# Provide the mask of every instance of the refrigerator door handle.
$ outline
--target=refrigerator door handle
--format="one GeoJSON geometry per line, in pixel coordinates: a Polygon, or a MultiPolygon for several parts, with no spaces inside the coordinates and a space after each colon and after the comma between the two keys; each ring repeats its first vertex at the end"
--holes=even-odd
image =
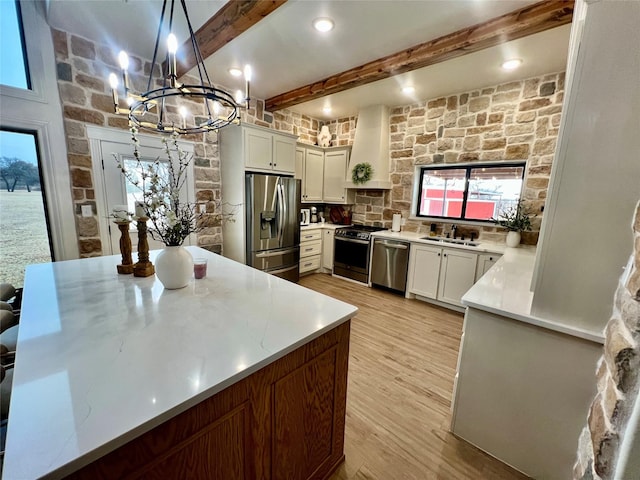
{"type": "Polygon", "coordinates": [[[256,258],[265,258],[278,256],[282,256],[284,254],[293,253],[297,250],[297,246],[296,248],[294,248],[283,250],[279,250],[275,252],[271,251],[257,253],[255,254],[256,258]]]}
{"type": "Polygon", "coordinates": [[[284,240],[284,234],[285,222],[288,216],[284,187],[279,179],[277,184],[278,194],[278,200],[280,205],[278,221],[279,233],[279,246],[282,248],[284,240]]]}

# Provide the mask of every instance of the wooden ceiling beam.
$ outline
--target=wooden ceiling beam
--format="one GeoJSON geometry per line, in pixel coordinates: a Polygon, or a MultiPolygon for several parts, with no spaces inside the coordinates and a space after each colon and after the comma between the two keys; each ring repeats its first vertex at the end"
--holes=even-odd
{"type": "Polygon", "coordinates": [[[380,80],[409,71],[435,64],[543,31],[570,23],[573,15],[574,0],[552,0],[539,2],[490,20],[455,32],[373,61],[321,80],[266,99],[265,109],[272,112],[315,99],[380,80]]]}
{"type": "MultiPolygon", "coordinates": [[[[264,18],[270,13],[288,1],[286,0],[230,0],[211,17],[195,34],[196,40],[203,58],[205,59],[264,18]]],[[[196,66],[197,62],[190,42],[188,39],[182,46],[181,51],[187,54],[177,67],[178,78],[196,66]]]]}

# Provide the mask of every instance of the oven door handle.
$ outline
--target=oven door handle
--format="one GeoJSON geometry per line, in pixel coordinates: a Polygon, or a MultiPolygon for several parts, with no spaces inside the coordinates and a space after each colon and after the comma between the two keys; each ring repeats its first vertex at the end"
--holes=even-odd
{"type": "Polygon", "coordinates": [[[338,240],[341,241],[355,243],[366,245],[369,245],[370,243],[369,241],[363,240],[353,239],[347,238],[335,237],[335,240],[338,241],[338,240]]]}

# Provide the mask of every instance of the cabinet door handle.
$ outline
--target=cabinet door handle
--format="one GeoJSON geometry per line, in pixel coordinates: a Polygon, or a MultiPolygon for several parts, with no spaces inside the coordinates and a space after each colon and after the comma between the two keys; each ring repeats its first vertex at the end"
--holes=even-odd
{"type": "Polygon", "coordinates": [[[447,254],[443,254],[444,257],[447,257],[447,254]]]}
{"type": "Polygon", "coordinates": [[[439,254],[438,252],[437,256],[441,256],[440,252],[439,254]]]}
{"type": "Polygon", "coordinates": [[[493,261],[493,257],[489,257],[489,260],[492,261],[493,261]]]}

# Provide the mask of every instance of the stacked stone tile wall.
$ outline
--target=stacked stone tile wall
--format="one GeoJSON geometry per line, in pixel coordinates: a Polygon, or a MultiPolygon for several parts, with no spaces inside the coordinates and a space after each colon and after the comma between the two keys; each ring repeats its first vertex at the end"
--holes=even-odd
{"type": "MultiPolygon", "coordinates": [[[[110,88],[107,81],[109,73],[118,71],[117,52],[110,46],[98,44],[84,38],[54,29],[52,33],[56,57],[58,84],[62,104],[72,189],[73,207],[75,211],[80,255],[84,257],[102,255],[103,249],[100,238],[100,228],[96,212],[95,184],[86,125],[90,124],[127,130],[129,126],[126,116],[114,114],[110,88]],[[80,212],[81,205],[92,205],[94,217],[81,217],[80,212]]],[[[198,235],[198,245],[213,251],[220,251],[222,243],[222,231],[215,214],[221,197],[220,166],[216,133],[187,137],[195,143],[194,156],[194,175],[196,201],[207,204],[207,217],[204,221],[205,227],[198,235]]],[[[314,143],[320,125],[318,120],[285,110],[272,114],[264,111],[264,100],[258,99],[252,101],[249,109],[241,113],[241,121],[297,134],[303,142],[314,143]]],[[[130,62],[129,77],[134,90],[145,91],[152,62],[131,56],[130,62]]],[[[195,104],[190,107],[191,113],[202,113],[202,106],[195,104]]],[[[173,109],[172,114],[177,116],[177,110],[173,109]]],[[[189,83],[185,77],[184,82],[189,83]]]]}
{"type": "Polygon", "coordinates": [[[634,251],[616,292],[612,316],[605,330],[604,354],[599,361],[596,374],[597,392],[588,414],[587,423],[579,440],[577,461],[574,467],[573,478],[577,480],[622,478],[616,472],[619,449],[626,431],[626,425],[632,409],[637,400],[640,387],[639,373],[640,369],[640,203],[638,205],[633,225],[634,239],[634,251]]]}
{"type": "MultiPolygon", "coordinates": [[[[361,190],[357,192],[353,219],[357,222],[369,224],[379,222],[390,228],[393,213],[401,213],[405,218],[409,218],[414,180],[415,165],[448,164],[510,160],[527,160],[527,167],[524,197],[531,209],[539,213],[533,222],[533,232],[523,232],[523,243],[536,244],[541,220],[541,209],[545,201],[560,122],[564,87],[564,72],[509,83],[393,108],[390,114],[390,171],[392,191],[361,190]]],[[[342,144],[352,144],[356,118],[348,118],[329,123],[334,140],[342,144]]],[[[491,226],[477,227],[467,229],[479,231],[483,239],[503,240],[507,233],[491,226]]],[[[431,222],[408,221],[404,228],[410,231],[427,231],[431,222]]],[[[444,224],[436,222],[441,232],[444,224]]],[[[464,234],[464,227],[458,231],[464,234]]]]}

